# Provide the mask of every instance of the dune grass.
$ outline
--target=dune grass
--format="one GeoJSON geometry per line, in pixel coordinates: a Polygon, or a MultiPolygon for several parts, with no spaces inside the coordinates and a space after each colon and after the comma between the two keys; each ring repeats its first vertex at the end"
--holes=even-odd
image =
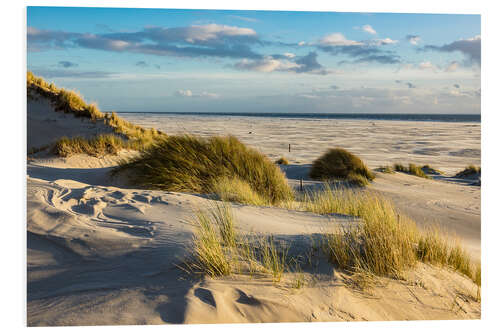
{"type": "Polygon", "coordinates": [[[469,165],[461,171],[457,173],[454,177],[461,178],[465,178],[477,176],[481,174],[481,167],[479,166],[469,165]]]}
{"type": "Polygon", "coordinates": [[[380,166],[376,171],[383,172],[381,173],[391,174],[395,173],[394,168],[392,166],[388,165],[384,166],[380,166]]]}
{"type": "Polygon", "coordinates": [[[320,157],[313,162],[310,172],[310,177],[313,179],[328,181],[333,181],[337,180],[346,181],[352,184],[362,186],[366,185],[376,177],[366,166],[360,158],[344,149],[337,148],[335,149],[330,149],[320,157]]]}
{"type": "Polygon", "coordinates": [[[69,157],[76,154],[85,154],[96,157],[100,157],[106,155],[115,155],[122,149],[129,147],[129,143],[117,136],[112,134],[107,134],[105,135],[101,135],[91,138],[75,137],[71,138],[65,137],[60,138],[54,145],[52,151],[56,155],[62,157],[69,157]]]}
{"type": "MultiPolygon", "coordinates": [[[[38,98],[35,96],[41,96],[46,98],[51,101],[56,111],[68,113],[72,114],[76,117],[80,117],[87,118],[96,123],[99,122],[112,128],[113,132],[118,135],[130,142],[124,146],[117,143],[116,139],[109,136],[104,140],[109,144],[113,141],[115,147],[133,149],[137,150],[152,144],[156,140],[167,136],[165,134],[155,129],[146,129],[119,118],[115,112],[109,113],[105,113],[101,112],[95,103],[88,104],[78,92],[56,87],[53,83],[46,82],[43,78],[35,76],[32,72],[27,72],[27,93],[29,99],[38,98]]],[[[92,148],[99,142],[103,142],[103,138],[95,137],[93,138],[73,138],[76,140],[70,141],[64,138],[63,143],[67,151],[76,151],[80,150],[84,153],[88,152],[95,153],[96,149],[92,148]],[[84,147],[89,149],[80,149],[84,147]]]]}
{"type": "Polygon", "coordinates": [[[215,182],[212,188],[216,198],[220,200],[256,206],[267,206],[272,204],[256,192],[252,188],[249,183],[240,179],[236,177],[231,178],[225,177],[223,178],[219,178],[217,182],[215,182]]]}
{"type": "MultiPolygon", "coordinates": [[[[421,231],[411,219],[398,213],[390,202],[378,195],[368,194],[360,195],[351,190],[342,189],[340,194],[333,189],[325,189],[326,196],[314,211],[322,214],[331,213],[349,214],[360,218],[362,223],[325,232],[320,236],[320,247],[333,266],[348,274],[345,282],[354,287],[363,289],[371,286],[375,277],[383,277],[404,280],[406,271],[415,267],[418,262],[447,267],[464,275],[481,287],[481,266],[472,264],[470,257],[458,241],[452,242],[436,228],[431,228],[421,231]],[[335,201],[325,206],[324,201],[335,201]]],[[[272,236],[260,235],[244,235],[237,230],[237,222],[234,217],[229,202],[216,202],[207,210],[201,210],[196,213],[195,223],[196,227],[192,257],[187,263],[188,271],[214,277],[226,275],[246,273],[251,276],[264,275],[270,276],[274,282],[280,282],[286,272],[299,273],[298,281],[293,282],[293,287],[303,286],[302,261],[299,257],[307,257],[307,252],[312,253],[314,244],[302,254],[289,255],[289,248],[287,244],[277,242],[272,236]]],[[[319,195],[307,199],[311,209],[318,201],[319,195]]]]}
{"type": "Polygon", "coordinates": [[[194,245],[191,258],[185,264],[188,271],[214,277],[246,272],[252,276],[258,273],[271,276],[274,282],[280,281],[287,267],[287,247],[275,241],[272,236],[256,235],[250,236],[239,233],[236,228],[236,222],[229,203],[225,202],[215,202],[207,210],[197,210],[194,221],[196,228],[194,236],[194,245]]]}
{"type": "Polygon", "coordinates": [[[457,240],[452,243],[447,235],[435,228],[422,231],[417,228],[415,222],[395,209],[391,202],[377,194],[346,189],[325,186],[323,190],[305,195],[303,208],[308,211],[323,214],[337,213],[359,217],[364,222],[357,226],[348,228],[342,228],[334,233],[326,234],[326,241],[323,247],[330,259],[340,268],[355,274],[362,272],[368,275],[385,276],[395,278],[401,277],[405,270],[412,268],[418,261],[435,265],[441,265],[449,267],[472,279],[475,283],[480,285],[480,266],[476,267],[472,263],[469,255],[457,240]]]}
{"type": "Polygon", "coordinates": [[[232,136],[203,138],[187,135],[179,135],[162,139],[142,151],[140,156],[123,163],[115,169],[113,173],[118,173],[126,170],[130,172],[130,180],[133,184],[147,188],[177,191],[185,191],[199,193],[213,193],[215,189],[222,196],[233,196],[240,199],[243,192],[252,193],[253,198],[247,200],[262,200],[274,204],[290,199],[293,194],[284,175],[279,168],[264,155],[257,151],[247,147],[236,138],[232,136]],[[236,192],[231,192],[230,183],[237,184],[236,192]]]}
{"type": "Polygon", "coordinates": [[[285,158],[287,157],[283,157],[283,156],[281,157],[275,161],[276,164],[281,165],[289,165],[289,163],[288,159],[285,158]]]}
{"type": "Polygon", "coordinates": [[[429,179],[430,178],[424,171],[423,166],[419,166],[410,162],[407,167],[400,163],[395,163],[394,166],[394,170],[398,172],[402,172],[405,173],[423,178],[429,179]]]}

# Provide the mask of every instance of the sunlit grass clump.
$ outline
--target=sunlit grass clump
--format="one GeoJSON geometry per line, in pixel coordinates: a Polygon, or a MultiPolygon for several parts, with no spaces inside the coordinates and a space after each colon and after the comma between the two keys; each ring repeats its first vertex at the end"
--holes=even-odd
{"type": "Polygon", "coordinates": [[[107,135],[100,135],[90,139],[79,137],[75,137],[71,138],[63,137],[56,142],[53,148],[53,153],[62,157],[69,157],[75,154],[86,154],[92,156],[98,157],[110,154],[111,155],[116,155],[118,151],[128,146],[127,142],[115,135],[109,134],[107,135]]]}
{"type": "Polygon", "coordinates": [[[333,263],[343,270],[370,275],[398,278],[407,270],[415,266],[418,261],[435,265],[441,265],[449,267],[472,279],[476,284],[480,285],[480,266],[473,265],[469,255],[458,241],[451,242],[449,238],[443,233],[434,228],[422,231],[417,228],[415,222],[395,209],[391,202],[377,194],[325,186],[323,190],[307,194],[304,199],[303,209],[320,214],[329,214],[333,213],[349,215],[360,218],[360,223],[351,227],[341,228],[335,232],[326,234],[325,250],[333,263]]]}
{"type": "Polygon", "coordinates": [[[423,166],[419,166],[415,164],[411,163],[408,164],[408,167],[404,166],[405,165],[399,163],[395,163],[394,166],[394,170],[398,172],[402,172],[405,173],[423,178],[429,179],[430,178],[425,172],[423,168],[423,166]]]}
{"type": "Polygon", "coordinates": [[[275,283],[280,281],[287,267],[287,246],[280,244],[274,240],[272,236],[258,235],[244,235],[237,230],[237,223],[229,203],[223,202],[216,202],[207,209],[197,211],[194,220],[195,228],[192,256],[185,263],[185,267],[191,272],[206,275],[213,277],[235,274],[247,273],[252,276],[256,274],[270,275],[275,283]]]}
{"type": "Polygon", "coordinates": [[[266,206],[271,205],[270,201],[260,195],[253,189],[249,183],[240,179],[236,177],[231,178],[225,177],[215,182],[212,189],[217,199],[225,201],[233,202],[250,205],[257,206],[266,206]]]}
{"type": "Polygon", "coordinates": [[[289,163],[288,159],[285,158],[287,157],[282,157],[284,156],[280,157],[281,158],[277,159],[275,163],[279,165],[288,165],[289,163]]]}
{"type": "Polygon", "coordinates": [[[142,151],[141,155],[120,165],[115,172],[130,171],[130,181],[134,184],[145,188],[202,193],[217,193],[223,197],[228,196],[241,198],[235,201],[246,202],[245,198],[241,199],[242,194],[249,193],[254,197],[248,200],[258,202],[264,201],[273,204],[289,199],[294,195],[284,175],[279,168],[264,155],[253,149],[247,147],[236,138],[232,136],[203,138],[187,135],[169,137],[161,140],[142,151]],[[231,192],[231,184],[236,185],[231,192]]]}
{"type": "Polygon", "coordinates": [[[369,170],[360,158],[344,149],[337,148],[335,149],[330,149],[324,154],[313,162],[310,172],[310,177],[313,179],[329,181],[333,181],[337,180],[346,181],[353,184],[362,186],[366,185],[375,178],[373,172],[369,170]]]}

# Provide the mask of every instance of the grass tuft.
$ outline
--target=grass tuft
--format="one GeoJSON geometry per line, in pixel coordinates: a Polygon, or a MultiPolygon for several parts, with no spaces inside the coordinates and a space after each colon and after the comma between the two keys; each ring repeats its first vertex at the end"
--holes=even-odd
{"type": "Polygon", "coordinates": [[[357,185],[363,186],[376,177],[366,166],[360,158],[344,149],[337,148],[335,149],[330,149],[324,154],[313,162],[310,172],[310,177],[313,179],[323,180],[327,181],[338,180],[347,181],[357,185]]]}
{"type": "Polygon", "coordinates": [[[169,137],[161,140],[142,151],[141,155],[120,165],[114,172],[131,171],[131,182],[136,185],[152,189],[158,189],[176,191],[189,191],[197,193],[213,193],[214,188],[227,198],[235,197],[242,202],[263,200],[272,204],[287,200],[294,195],[284,175],[279,168],[264,155],[257,151],[247,147],[236,138],[232,136],[203,138],[187,135],[169,137]],[[230,192],[227,185],[232,183],[238,183],[237,192],[230,192]],[[242,198],[242,193],[249,193],[250,187],[253,198],[242,198]],[[242,185],[243,181],[249,185],[242,185]]]}
{"type": "Polygon", "coordinates": [[[463,170],[459,172],[455,175],[455,177],[460,178],[467,178],[481,175],[481,167],[479,166],[469,165],[463,170]]]}
{"type": "Polygon", "coordinates": [[[417,176],[423,178],[429,179],[430,177],[425,173],[424,168],[423,166],[419,166],[415,164],[411,163],[408,164],[408,167],[406,167],[402,164],[398,163],[394,163],[394,170],[398,172],[401,172],[417,176]]]}
{"type": "MultiPolygon", "coordinates": [[[[193,254],[195,259],[190,268],[213,277],[217,276],[228,275],[232,273],[232,260],[231,255],[224,246],[224,242],[220,230],[221,226],[217,221],[213,221],[212,216],[209,215],[202,211],[196,213],[197,230],[195,234],[193,254]]],[[[226,216],[220,214],[220,219],[224,219],[226,216]]],[[[218,211],[219,215],[222,211],[218,211]]]]}
{"type": "Polygon", "coordinates": [[[275,161],[276,164],[281,165],[289,165],[289,163],[288,159],[285,158],[287,157],[281,157],[275,161]]]}
{"type": "Polygon", "coordinates": [[[356,226],[341,228],[335,232],[325,235],[326,241],[323,247],[332,262],[340,268],[349,272],[362,273],[369,275],[384,276],[396,278],[401,277],[404,271],[414,266],[417,261],[437,265],[447,266],[467,276],[480,286],[480,265],[476,268],[471,262],[470,256],[463,248],[458,241],[451,243],[447,236],[436,228],[432,228],[422,231],[418,230],[414,221],[398,212],[391,202],[377,194],[349,189],[325,186],[323,190],[305,195],[301,208],[305,210],[320,214],[329,214],[334,213],[355,216],[361,219],[362,223],[356,226]]]}
{"type": "Polygon", "coordinates": [[[219,179],[213,186],[212,190],[214,193],[217,199],[224,201],[235,202],[248,205],[259,206],[265,206],[270,205],[270,202],[261,196],[253,190],[249,183],[238,178],[237,177],[231,178],[224,177],[219,179]]]}
{"type": "Polygon", "coordinates": [[[394,168],[392,166],[388,165],[384,166],[381,166],[376,170],[383,173],[391,174],[395,173],[394,168]]]}
{"type": "Polygon", "coordinates": [[[215,202],[208,211],[197,211],[195,218],[196,231],[194,236],[193,259],[187,266],[188,270],[214,277],[228,275],[241,272],[245,265],[249,274],[253,275],[258,272],[270,275],[274,282],[279,282],[287,268],[287,257],[288,249],[286,245],[276,242],[272,236],[257,236],[251,237],[238,233],[236,229],[236,221],[233,216],[230,204],[226,202],[215,202]]]}
{"type": "Polygon", "coordinates": [[[137,149],[133,142],[127,141],[113,134],[105,134],[103,135],[99,135],[91,138],[75,137],[71,138],[65,137],[60,138],[53,146],[52,151],[55,154],[62,157],[68,157],[77,154],[86,154],[91,156],[100,157],[106,155],[115,155],[122,149],[137,149]]]}

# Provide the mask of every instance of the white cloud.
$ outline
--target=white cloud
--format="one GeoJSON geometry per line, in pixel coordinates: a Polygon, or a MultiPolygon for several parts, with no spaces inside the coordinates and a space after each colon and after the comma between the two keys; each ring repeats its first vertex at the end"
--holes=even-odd
{"type": "Polygon", "coordinates": [[[346,39],[341,33],[332,33],[322,38],[319,42],[322,46],[345,46],[360,45],[364,45],[364,43],[356,41],[346,39]]]}
{"type": "Polygon", "coordinates": [[[276,71],[284,71],[300,67],[298,64],[287,61],[282,61],[269,57],[262,59],[258,60],[254,60],[244,59],[235,64],[234,67],[241,70],[247,70],[251,71],[264,72],[266,73],[276,71]]]}
{"type": "Polygon", "coordinates": [[[301,41],[297,44],[300,46],[302,46],[306,44],[306,42],[305,41],[301,41]]]}
{"type": "Polygon", "coordinates": [[[287,52],[283,54],[285,57],[290,58],[294,58],[296,55],[292,53],[287,52]]]}
{"type": "Polygon", "coordinates": [[[398,43],[398,40],[393,40],[390,38],[386,38],[382,39],[375,39],[371,42],[374,44],[378,46],[383,45],[387,45],[394,44],[398,43]]]}
{"type": "Polygon", "coordinates": [[[207,24],[209,25],[191,26],[178,31],[173,31],[172,30],[173,34],[180,33],[187,42],[192,43],[199,41],[203,41],[214,40],[224,36],[229,36],[233,37],[238,36],[249,36],[254,37],[258,34],[252,29],[248,28],[244,28],[233,26],[222,25],[214,24],[207,24]]]}
{"type": "Polygon", "coordinates": [[[219,95],[215,93],[205,92],[205,91],[198,94],[193,93],[191,90],[187,89],[188,90],[184,90],[180,89],[182,90],[177,90],[175,93],[176,96],[185,97],[194,97],[213,98],[217,98],[221,97],[219,95]]]}
{"type": "Polygon", "coordinates": [[[193,95],[191,90],[179,90],[174,93],[178,96],[188,97],[192,97],[193,95]]]}
{"type": "Polygon", "coordinates": [[[369,25],[364,25],[362,28],[362,30],[370,34],[373,34],[374,35],[378,33],[369,25]]]}

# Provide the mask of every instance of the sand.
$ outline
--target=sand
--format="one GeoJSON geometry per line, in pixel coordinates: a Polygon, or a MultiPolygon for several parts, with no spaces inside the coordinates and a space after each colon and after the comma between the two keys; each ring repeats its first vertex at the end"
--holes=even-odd
{"type": "Polygon", "coordinates": [[[479,165],[481,154],[481,123],[460,123],[400,121],[348,120],[326,119],[307,119],[209,116],[146,115],[121,113],[120,117],[145,127],[154,127],[168,134],[192,133],[203,136],[233,134],[243,142],[259,150],[274,160],[283,156],[293,163],[309,164],[328,149],[334,147],[342,147],[358,155],[372,168],[397,162],[408,163],[429,164],[450,175],[459,171],[469,164],[479,165]],[[287,151],[291,143],[291,153],[287,151]]]}
{"type": "MultiPolygon", "coordinates": [[[[315,255],[302,274],[287,273],[279,283],[274,283],[268,276],[251,278],[247,274],[215,279],[189,275],[177,266],[185,260],[191,248],[194,229],[193,210],[207,206],[209,200],[197,194],[144,190],[130,187],[120,178],[110,178],[109,172],[119,159],[134,153],[122,151],[121,156],[100,158],[78,155],[63,159],[41,153],[29,160],[27,168],[28,296],[27,320],[29,326],[195,323],[397,320],[442,319],[478,319],[481,315],[480,303],[475,300],[477,288],[469,279],[448,270],[421,264],[400,281],[381,279],[368,291],[362,292],[346,286],[345,276],[324,264],[315,255]],[[305,285],[298,289],[294,287],[299,278],[305,285]]],[[[445,177],[429,180],[401,174],[388,175],[379,174],[371,189],[384,193],[422,225],[437,219],[445,229],[462,236],[477,259],[480,254],[480,188],[445,177]]],[[[310,244],[316,235],[331,227],[352,223],[352,218],[338,215],[325,216],[270,207],[256,207],[233,204],[233,209],[242,233],[259,232],[293,244],[291,251],[297,251],[310,244]]],[[[223,132],[231,132],[250,144],[280,155],[282,137],[278,133],[266,138],[255,123],[245,130],[245,122],[219,120],[219,125],[202,121],[192,126],[223,132]]],[[[323,148],[318,146],[322,138],[311,132],[311,141],[300,141],[314,148],[312,153],[298,147],[293,158],[300,162],[283,169],[293,186],[303,177],[306,186],[316,186],[316,182],[306,179],[308,164],[323,148]]],[[[427,162],[450,172],[467,164],[477,162],[479,157],[471,157],[443,154],[439,156],[428,156],[427,162]]],[[[379,163],[367,137],[352,137],[351,147],[374,167],[379,163]]],[[[451,143],[443,138],[428,136],[429,147],[449,145],[452,152],[461,149],[479,149],[471,132],[467,145],[451,143]]],[[[446,130],[432,128],[431,124],[425,124],[429,131],[440,131],[447,136],[462,137],[469,130],[445,124],[446,130]]],[[[406,157],[388,148],[386,163],[406,157]]],[[[43,125],[32,123],[30,128],[35,132],[43,125]]],[[[403,130],[399,129],[399,140],[407,140],[403,130]]],[[[347,144],[349,131],[345,129],[343,142],[347,144]]],[[[29,116],[28,121],[36,122],[44,119],[29,116]]],[[[323,142],[325,148],[337,141],[323,142]]],[[[259,120],[261,128],[269,126],[259,120]]]]}
{"type": "Polygon", "coordinates": [[[203,136],[233,134],[245,143],[259,150],[274,160],[284,155],[292,165],[284,167],[288,178],[296,186],[302,177],[306,186],[316,183],[308,180],[308,171],[312,162],[330,147],[342,147],[360,156],[371,169],[398,162],[403,164],[416,163],[421,165],[428,164],[445,174],[430,180],[401,174],[389,175],[377,173],[377,179],[372,187],[392,200],[399,209],[412,217],[420,226],[439,225],[445,231],[463,240],[475,259],[480,260],[480,246],[481,220],[480,216],[481,190],[479,186],[470,186],[470,183],[451,177],[468,165],[481,165],[481,128],[479,123],[454,123],[438,122],[352,120],[243,117],[157,115],[119,114],[128,120],[145,127],[155,127],[169,134],[191,133],[203,136]],[[291,144],[291,152],[288,152],[288,144],[291,144]]]}
{"type": "MultiPolygon", "coordinates": [[[[246,275],[215,279],[191,276],[176,267],[188,256],[194,229],[192,214],[194,209],[206,207],[207,200],[197,195],[121,188],[104,176],[109,168],[73,168],[63,169],[37,166],[34,162],[28,166],[28,326],[191,323],[297,322],[310,321],[450,319],[480,318],[480,304],[474,300],[477,289],[471,281],[451,271],[422,265],[408,274],[407,281],[382,280],[368,292],[360,292],[346,287],[341,275],[329,266],[314,265],[304,270],[303,277],[288,273],[279,284],[273,283],[269,277],[251,278],[246,275]],[[298,278],[304,279],[304,286],[297,290],[294,285],[298,278]]],[[[347,223],[348,218],[324,216],[275,208],[235,205],[233,209],[242,232],[257,231],[294,244],[295,249],[310,243],[310,239],[333,224],[347,223]]]]}

